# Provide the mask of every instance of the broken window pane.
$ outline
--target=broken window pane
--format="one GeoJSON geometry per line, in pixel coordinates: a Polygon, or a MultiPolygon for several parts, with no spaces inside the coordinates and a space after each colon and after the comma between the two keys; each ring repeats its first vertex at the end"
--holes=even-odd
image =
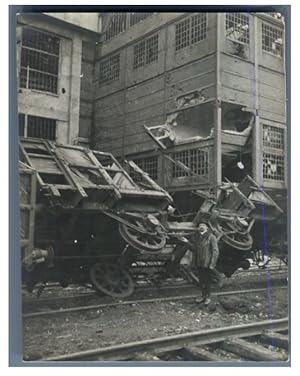
{"type": "Polygon", "coordinates": [[[269,52],[277,56],[282,56],[283,54],[283,31],[279,28],[278,27],[269,25],[270,24],[263,23],[262,26],[262,49],[267,52],[269,52]]]}
{"type": "Polygon", "coordinates": [[[208,153],[206,150],[198,149],[192,150],[187,150],[180,152],[173,153],[172,158],[180,164],[173,164],[172,176],[175,178],[188,176],[196,174],[197,175],[208,175],[208,153]],[[190,171],[186,170],[190,168],[190,171]]]}
{"type": "Polygon", "coordinates": [[[247,44],[249,44],[249,15],[241,13],[236,13],[232,12],[230,13],[226,13],[226,37],[237,42],[241,42],[247,44]]]}
{"type": "Polygon", "coordinates": [[[20,86],[26,88],[39,90],[53,93],[57,93],[59,57],[60,40],[52,35],[26,27],[23,27],[21,60],[20,81],[20,86]]]}
{"type": "Polygon", "coordinates": [[[263,175],[264,179],[271,180],[280,181],[284,181],[284,157],[285,156],[268,153],[263,153],[263,175]]]}

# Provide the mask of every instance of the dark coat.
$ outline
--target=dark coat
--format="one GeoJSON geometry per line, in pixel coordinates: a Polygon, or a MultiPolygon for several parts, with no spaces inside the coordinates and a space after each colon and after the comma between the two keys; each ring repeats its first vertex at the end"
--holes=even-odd
{"type": "Polygon", "coordinates": [[[193,236],[190,242],[192,246],[193,256],[193,266],[199,268],[199,267],[206,268],[211,268],[211,269],[215,268],[219,255],[219,250],[217,240],[215,235],[209,232],[202,236],[199,234],[198,230],[193,236]]]}

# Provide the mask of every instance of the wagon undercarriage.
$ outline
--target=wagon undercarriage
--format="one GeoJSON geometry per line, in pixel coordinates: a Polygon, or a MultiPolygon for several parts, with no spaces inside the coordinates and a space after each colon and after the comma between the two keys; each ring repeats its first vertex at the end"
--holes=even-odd
{"type": "Polygon", "coordinates": [[[174,221],[169,210],[172,203],[172,197],[131,161],[120,163],[110,154],[74,146],[59,145],[43,140],[22,139],[20,143],[20,197],[21,219],[21,240],[23,271],[23,280],[31,290],[37,282],[58,281],[64,286],[71,282],[84,284],[91,283],[97,290],[115,297],[124,297],[130,295],[134,288],[133,280],[147,274],[147,270],[152,270],[147,276],[160,274],[167,275],[177,270],[187,240],[193,233],[201,221],[207,223],[218,238],[224,250],[219,269],[224,272],[227,261],[234,270],[239,267],[252,247],[252,239],[250,232],[254,222],[251,214],[255,209],[255,203],[249,198],[254,191],[264,205],[277,205],[255,183],[249,176],[242,184],[243,190],[228,182],[215,197],[204,192],[195,192],[203,197],[203,202],[192,222],[174,221]]]}

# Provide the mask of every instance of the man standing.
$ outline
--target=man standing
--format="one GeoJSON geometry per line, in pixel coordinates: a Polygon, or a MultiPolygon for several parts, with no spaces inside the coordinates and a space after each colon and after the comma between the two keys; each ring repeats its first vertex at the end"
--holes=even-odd
{"type": "Polygon", "coordinates": [[[193,267],[197,270],[199,282],[202,292],[202,298],[201,302],[207,305],[211,302],[210,296],[211,290],[211,283],[216,282],[220,288],[222,285],[222,279],[220,273],[215,269],[216,265],[219,255],[219,250],[217,240],[215,235],[209,230],[208,226],[204,223],[200,223],[197,230],[193,236],[190,243],[192,247],[193,255],[193,267]]]}

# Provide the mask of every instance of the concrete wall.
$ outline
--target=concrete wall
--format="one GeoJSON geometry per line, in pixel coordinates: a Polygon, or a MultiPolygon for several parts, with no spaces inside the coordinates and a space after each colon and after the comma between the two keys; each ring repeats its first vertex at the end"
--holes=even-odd
{"type": "Polygon", "coordinates": [[[44,13],[50,16],[61,20],[68,23],[96,32],[99,32],[99,13],[44,13]]]}
{"type": "MultiPolygon", "coordinates": [[[[58,89],[57,94],[40,91],[32,89],[19,88],[18,95],[18,111],[25,114],[55,119],[57,126],[57,142],[73,144],[78,142],[79,134],[89,134],[91,131],[85,131],[85,127],[90,128],[91,123],[84,124],[82,119],[80,132],[79,129],[80,109],[85,106],[80,101],[81,92],[85,100],[87,88],[91,80],[91,69],[87,65],[85,60],[83,65],[84,73],[82,77],[82,41],[89,41],[93,44],[91,35],[69,27],[68,24],[57,23],[42,15],[43,14],[27,15],[23,14],[18,17],[17,38],[17,69],[19,72],[20,66],[22,31],[22,26],[27,25],[33,27],[38,30],[52,33],[60,39],[60,50],[58,80],[58,89]],[[81,83],[84,88],[81,90],[81,83]]],[[[88,99],[92,101],[92,90],[88,95],[88,99]]]]}
{"type": "Polygon", "coordinates": [[[81,74],[80,101],[80,107],[79,130],[79,143],[84,144],[89,144],[91,141],[92,130],[94,95],[94,67],[95,47],[96,45],[94,41],[89,42],[84,40],[82,43],[82,51],[81,74]]]}

